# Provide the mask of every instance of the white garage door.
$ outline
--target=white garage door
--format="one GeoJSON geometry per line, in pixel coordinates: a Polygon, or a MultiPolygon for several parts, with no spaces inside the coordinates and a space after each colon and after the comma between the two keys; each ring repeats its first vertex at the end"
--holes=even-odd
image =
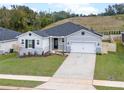
{"type": "Polygon", "coordinates": [[[71,48],[71,52],[75,52],[88,53],[96,53],[96,48],[95,43],[91,43],[87,42],[89,43],[85,42],[80,43],[78,42],[74,42],[76,43],[72,43],[71,48]]]}

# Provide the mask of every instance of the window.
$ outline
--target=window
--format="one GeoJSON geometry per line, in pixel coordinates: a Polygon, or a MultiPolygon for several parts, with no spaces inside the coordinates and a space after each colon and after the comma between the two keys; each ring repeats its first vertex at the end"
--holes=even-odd
{"type": "Polygon", "coordinates": [[[24,44],[24,39],[22,39],[21,44],[24,44]]]}
{"type": "Polygon", "coordinates": [[[25,48],[35,48],[35,40],[27,40],[26,38],[25,43],[25,48]]]}
{"type": "Polygon", "coordinates": [[[37,45],[39,45],[39,40],[37,40],[37,45]]]}
{"type": "Polygon", "coordinates": [[[99,46],[101,44],[98,43],[97,45],[99,46]]]}
{"type": "Polygon", "coordinates": [[[62,42],[64,42],[64,38],[62,38],[62,42]]]}
{"type": "Polygon", "coordinates": [[[33,44],[32,45],[32,40],[28,40],[28,48],[32,48],[33,44]]]}
{"type": "Polygon", "coordinates": [[[83,35],[85,35],[85,32],[80,33],[83,35]]]}

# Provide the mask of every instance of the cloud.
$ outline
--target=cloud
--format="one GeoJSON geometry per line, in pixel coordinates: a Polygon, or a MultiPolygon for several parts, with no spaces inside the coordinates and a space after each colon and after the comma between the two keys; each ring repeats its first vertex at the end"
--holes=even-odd
{"type": "MultiPolygon", "coordinates": [[[[26,4],[20,3],[21,4],[17,3],[10,3],[12,4],[9,3],[7,4],[0,4],[0,8],[4,6],[9,9],[12,9],[11,5],[19,5],[24,6],[22,5],[28,6],[26,4]]],[[[36,8],[32,7],[28,7],[31,9],[36,12],[39,12],[40,10],[36,8]]]]}
{"type": "Polygon", "coordinates": [[[65,10],[66,11],[71,11],[71,13],[83,14],[88,15],[92,13],[93,14],[98,14],[100,11],[97,9],[93,7],[89,4],[53,4],[54,7],[65,10]]]}
{"type": "Polygon", "coordinates": [[[25,5],[22,3],[1,3],[0,6],[0,8],[4,6],[9,9],[12,9],[11,5],[25,5]]]}
{"type": "MultiPolygon", "coordinates": [[[[66,11],[70,11],[71,13],[82,14],[88,15],[92,13],[93,14],[97,14],[101,12],[101,11],[95,8],[89,3],[75,4],[70,4],[62,3],[64,4],[58,3],[47,3],[46,7],[44,8],[42,8],[42,3],[41,6],[42,10],[38,7],[40,6],[36,6],[35,3],[33,7],[33,4],[31,7],[29,3],[29,6],[30,8],[35,11],[38,12],[41,10],[42,11],[49,11],[47,12],[51,11],[51,12],[55,11],[59,11],[63,10],[66,11]]],[[[0,4],[0,8],[1,7],[4,5],[9,9],[11,9],[11,6],[9,6],[15,3],[10,3],[12,4],[0,4]]],[[[17,3],[16,5],[24,5],[28,6],[28,4],[21,3],[19,4],[17,3]]]]}
{"type": "Polygon", "coordinates": [[[30,9],[31,9],[36,12],[40,12],[40,10],[39,9],[30,7],[30,9]]]}

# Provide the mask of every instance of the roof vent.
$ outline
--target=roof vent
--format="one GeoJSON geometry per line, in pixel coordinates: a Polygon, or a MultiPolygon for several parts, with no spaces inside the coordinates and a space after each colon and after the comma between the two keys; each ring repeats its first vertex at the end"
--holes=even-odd
{"type": "Polygon", "coordinates": [[[83,35],[85,35],[85,32],[80,33],[83,35]]]}
{"type": "Polygon", "coordinates": [[[30,36],[33,34],[29,33],[29,37],[30,36]]]}

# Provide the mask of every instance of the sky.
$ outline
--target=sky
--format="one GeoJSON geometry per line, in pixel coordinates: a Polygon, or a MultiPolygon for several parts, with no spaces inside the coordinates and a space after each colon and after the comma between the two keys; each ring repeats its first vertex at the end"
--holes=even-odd
{"type": "MultiPolygon", "coordinates": [[[[79,3],[75,4],[71,4],[67,3],[68,4],[64,3],[23,3],[19,4],[16,5],[25,5],[29,7],[35,11],[39,12],[40,11],[45,11],[49,12],[58,11],[64,10],[65,11],[71,11],[69,12],[79,14],[83,14],[87,15],[92,13],[93,14],[97,14],[103,12],[104,12],[105,8],[107,8],[108,5],[112,5],[115,3],[91,3],[77,4],[79,3]]],[[[12,4],[0,4],[0,7],[4,5],[5,6],[9,8],[9,9],[11,8],[10,5],[12,4]]]]}

